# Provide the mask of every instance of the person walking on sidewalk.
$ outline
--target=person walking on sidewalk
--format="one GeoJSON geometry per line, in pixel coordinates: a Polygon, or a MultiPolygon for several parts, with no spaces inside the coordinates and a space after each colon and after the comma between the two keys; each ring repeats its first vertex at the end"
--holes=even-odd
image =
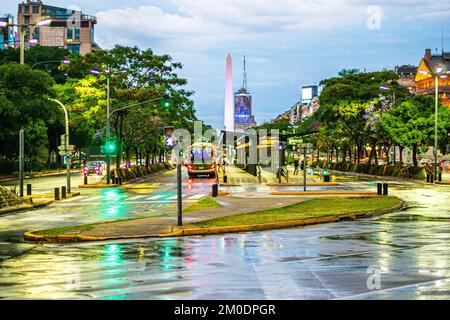
{"type": "Polygon", "coordinates": [[[294,173],[293,173],[294,175],[298,175],[299,167],[299,161],[298,159],[294,159],[294,173]]]}

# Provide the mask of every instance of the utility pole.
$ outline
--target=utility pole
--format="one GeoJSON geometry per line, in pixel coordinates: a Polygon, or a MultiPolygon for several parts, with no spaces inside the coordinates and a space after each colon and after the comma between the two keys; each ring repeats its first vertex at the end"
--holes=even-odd
{"type": "Polygon", "coordinates": [[[22,128],[19,133],[19,193],[20,197],[24,197],[24,131],[22,128]]]}
{"type": "Polygon", "coordinates": [[[25,38],[25,34],[24,36],[25,30],[24,31],[25,26],[24,25],[20,25],[22,26],[19,26],[19,30],[20,36],[19,34],[20,40],[20,64],[22,65],[24,64],[25,46],[25,42],[24,44],[25,38]]]}
{"type": "Polygon", "coordinates": [[[182,151],[180,150],[177,156],[177,205],[178,221],[177,225],[182,227],[182,182],[181,167],[181,163],[182,151]]]}
{"type": "Polygon", "coordinates": [[[304,157],[303,162],[303,179],[304,191],[306,191],[306,157],[307,151],[306,147],[307,146],[303,147],[303,153],[304,157]]]}
{"type": "Polygon", "coordinates": [[[438,159],[437,161],[438,145],[438,115],[439,95],[439,86],[438,82],[439,80],[439,76],[437,73],[435,76],[435,126],[434,147],[434,181],[437,181],[437,165],[438,159]]]}
{"type": "MultiPolygon", "coordinates": [[[[107,118],[106,139],[106,145],[108,146],[109,145],[110,141],[110,76],[109,71],[107,74],[106,72],[107,88],[107,118]]],[[[110,149],[109,151],[107,147],[106,153],[107,177],[107,184],[110,184],[110,160],[111,162],[110,155],[110,149]]]]}

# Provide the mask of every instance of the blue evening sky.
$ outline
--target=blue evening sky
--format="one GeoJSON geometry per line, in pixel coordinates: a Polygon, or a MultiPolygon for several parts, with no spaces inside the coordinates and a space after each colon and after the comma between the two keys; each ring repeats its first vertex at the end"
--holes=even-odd
{"type": "MultiPolygon", "coordinates": [[[[357,68],[362,70],[373,71],[404,64],[418,64],[426,48],[441,50],[441,29],[443,29],[446,46],[450,52],[450,0],[444,0],[359,0],[166,0],[45,0],[45,4],[81,9],[85,13],[95,15],[99,21],[96,27],[96,41],[102,48],[109,48],[117,43],[151,48],[157,53],[167,53],[184,65],[181,75],[188,79],[190,89],[196,92],[194,99],[199,118],[219,129],[223,127],[223,110],[225,83],[225,59],[228,52],[232,55],[234,90],[238,90],[242,82],[242,56],[247,55],[248,87],[253,97],[253,110],[258,122],[266,121],[287,110],[300,98],[301,85],[317,84],[322,79],[336,75],[342,68],[357,68]]],[[[1,0],[0,13],[10,13],[17,15],[17,0],[1,0]]]]}

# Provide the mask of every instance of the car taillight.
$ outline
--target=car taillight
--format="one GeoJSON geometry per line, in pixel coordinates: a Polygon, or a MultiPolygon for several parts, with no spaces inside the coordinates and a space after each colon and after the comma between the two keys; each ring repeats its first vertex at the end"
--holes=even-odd
{"type": "Polygon", "coordinates": [[[210,167],[212,169],[216,168],[215,167],[215,164],[211,164],[210,167]]]}
{"type": "Polygon", "coordinates": [[[188,169],[192,169],[193,167],[193,165],[191,164],[189,164],[187,165],[188,169]]]}

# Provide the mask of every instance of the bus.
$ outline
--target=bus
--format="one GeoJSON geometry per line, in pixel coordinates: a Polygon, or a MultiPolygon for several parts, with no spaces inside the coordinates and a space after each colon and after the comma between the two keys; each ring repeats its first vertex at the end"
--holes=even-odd
{"type": "Polygon", "coordinates": [[[201,142],[192,144],[189,148],[186,156],[187,158],[185,164],[188,172],[189,178],[198,177],[202,177],[215,178],[217,175],[216,150],[216,147],[210,143],[201,142]]]}

